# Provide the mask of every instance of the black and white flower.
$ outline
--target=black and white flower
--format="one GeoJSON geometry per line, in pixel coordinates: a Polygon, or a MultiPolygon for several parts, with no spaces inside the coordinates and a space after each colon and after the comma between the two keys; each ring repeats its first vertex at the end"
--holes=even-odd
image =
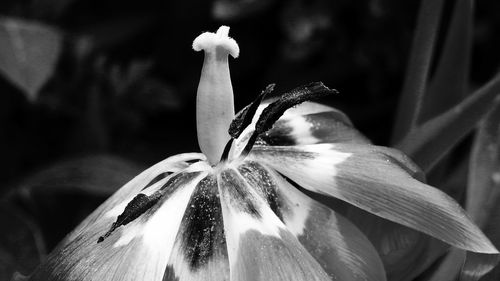
{"type": "MultiPolygon", "coordinates": [[[[386,273],[379,254],[364,234],[346,218],[308,195],[315,194],[339,199],[382,218],[414,229],[461,249],[474,253],[473,257],[496,257],[498,251],[477,227],[473,224],[459,205],[446,194],[418,180],[419,170],[407,157],[397,150],[373,145],[354,128],[349,120],[341,111],[308,100],[336,92],[319,83],[312,83],[293,90],[272,101],[261,101],[272,89],[271,85],[250,105],[235,116],[233,106],[233,93],[229,74],[228,55],[238,57],[239,47],[228,35],[229,27],[222,27],[215,33],[204,33],[193,42],[194,49],[206,51],[197,98],[198,138],[202,153],[189,153],[172,156],[148,169],[126,184],[69,234],[32,275],[29,280],[49,280],[192,281],[241,281],[386,280],[386,273]]],[[[480,259],[485,270],[472,273],[478,277],[492,267],[494,259],[480,259]]]]}

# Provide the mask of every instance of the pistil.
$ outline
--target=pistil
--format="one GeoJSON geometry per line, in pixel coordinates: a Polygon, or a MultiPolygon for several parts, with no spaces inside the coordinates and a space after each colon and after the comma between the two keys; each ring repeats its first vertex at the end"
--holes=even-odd
{"type": "Polygon", "coordinates": [[[228,36],[229,31],[229,27],[225,26],[221,26],[216,33],[205,32],[196,38],[193,43],[193,49],[196,51],[204,50],[205,54],[203,66],[197,92],[197,130],[198,142],[201,150],[206,156],[210,164],[215,165],[220,159],[226,144],[230,139],[228,129],[235,115],[234,110],[233,92],[230,77],[228,61],[228,54],[235,58],[239,55],[239,48],[236,42],[228,36]]]}

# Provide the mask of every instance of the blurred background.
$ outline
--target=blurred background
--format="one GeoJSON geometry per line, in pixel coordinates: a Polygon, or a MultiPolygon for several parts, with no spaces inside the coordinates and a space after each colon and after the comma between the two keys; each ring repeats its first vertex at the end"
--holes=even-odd
{"type": "MultiPolygon", "coordinates": [[[[82,219],[118,188],[146,167],[174,154],[198,151],[195,123],[195,97],[203,56],[191,50],[192,40],[203,31],[214,31],[222,24],[231,26],[230,35],[238,41],[241,50],[240,57],[230,63],[237,110],[246,105],[268,84],[276,83],[276,94],[312,81],[323,81],[327,86],[339,90],[340,94],[323,101],[346,112],[356,126],[376,144],[388,145],[409,53],[420,1],[376,0],[357,1],[341,0],[217,0],[213,1],[165,0],[2,0],[0,4],[0,163],[0,229],[0,279],[7,281],[15,268],[26,274],[82,219]]],[[[500,1],[484,0],[476,2],[470,79],[472,88],[484,83],[496,73],[500,64],[500,1]]],[[[447,25],[453,1],[446,1],[443,25],[447,25]]],[[[437,43],[438,54],[443,43],[441,38],[437,43]]]]}

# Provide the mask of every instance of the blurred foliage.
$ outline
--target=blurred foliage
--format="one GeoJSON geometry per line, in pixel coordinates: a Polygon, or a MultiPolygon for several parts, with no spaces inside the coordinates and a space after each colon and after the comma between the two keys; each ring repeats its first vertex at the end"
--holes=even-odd
{"type": "MultiPolygon", "coordinates": [[[[499,247],[500,239],[495,221],[499,215],[494,187],[498,185],[498,158],[488,156],[499,154],[498,129],[500,117],[493,101],[498,94],[500,77],[492,80],[500,66],[500,18],[495,14],[500,8],[499,1],[477,1],[473,10],[469,1],[323,0],[308,1],[248,0],[181,1],[52,0],[0,0],[0,154],[4,160],[0,163],[1,226],[9,231],[0,237],[0,280],[16,269],[28,274],[42,257],[84,217],[111,193],[134,176],[143,167],[175,154],[197,150],[194,108],[195,96],[202,58],[191,50],[191,41],[203,30],[214,30],[221,24],[229,25],[242,50],[240,58],[231,65],[237,110],[247,104],[269,83],[277,83],[277,93],[311,81],[321,81],[341,93],[325,102],[346,112],[357,127],[379,146],[393,144],[409,154],[429,172],[427,181],[449,193],[465,205],[499,247]],[[472,138],[470,134],[489,109],[491,115],[480,124],[479,133],[472,138]],[[485,196],[490,198],[488,214],[481,214],[485,196]],[[409,102],[398,109],[398,101],[406,98],[409,102]],[[419,7],[435,12],[417,14],[419,7]]],[[[406,260],[409,268],[416,262],[427,266],[443,254],[444,249],[430,242],[398,243],[415,236],[415,232],[386,226],[393,232],[373,235],[382,241],[389,234],[394,252],[386,257],[387,263],[396,261],[416,248],[430,247],[438,250],[406,260]]],[[[352,211],[361,222],[369,218],[352,211]]],[[[412,268],[414,275],[424,270],[412,268]]],[[[440,268],[439,260],[431,269],[440,268]]],[[[424,272],[424,279],[433,273],[424,272]]]]}
{"type": "Polygon", "coordinates": [[[37,224],[25,216],[21,215],[19,211],[12,205],[2,204],[0,207],[0,222],[3,229],[8,229],[8,231],[3,231],[0,235],[0,280],[9,280],[14,271],[30,272],[38,264],[46,253],[43,238],[37,224]]]}
{"type": "Polygon", "coordinates": [[[40,23],[28,22],[16,19],[7,18],[0,21],[0,38],[2,38],[0,48],[0,71],[14,84],[24,91],[28,100],[32,101],[36,100],[38,93],[43,85],[52,74],[55,67],[56,61],[60,54],[61,44],[61,36],[59,32],[40,23]]]}

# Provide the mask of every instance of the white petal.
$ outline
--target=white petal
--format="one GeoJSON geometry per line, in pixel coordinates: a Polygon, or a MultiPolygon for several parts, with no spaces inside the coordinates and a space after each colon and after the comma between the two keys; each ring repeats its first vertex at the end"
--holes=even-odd
{"type": "Polygon", "coordinates": [[[268,164],[306,189],[338,198],[376,215],[421,231],[459,248],[466,250],[483,253],[498,254],[497,250],[478,228],[467,216],[465,212],[453,199],[437,189],[417,181],[404,169],[400,165],[403,158],[393,150],[381,147],[367,145],[345,144],[320,144],[289,147],[258,147],[253,150],[254,157],[268,164]]]}
{"type": "Polygon", "coordinates": [[[214,176],[210,175],[199,182],[191,197],[175,241],[174,247],[164,276],[164,280],[188,281],[222,281],[229,280],[229,265],[220,199],[216,179],[214,176]]]}
{"type": "Polygon", "coordinates": [[[162,190],[163,196],[157,203],[134,220],[117,228],[106,238],[102,242],[97,243],[99,237],[105,234],[117,218],[106,214],[114,213],[114,206],[122,206],[123,201],[128,201],[143,189],[158,175],[167,171],[177,171],[188,164],[183,162],[188,159],[193,159],[192,155],[182,155],[160,163],[145,171],[126,185],[99,208],[52,252],[47,259],[35,272],[30,280],[153,280],[162,280],[169,256],[185,210],[196,184],[208,173],[204,172],[185,172],[177,173],[162,179],[143,190],[142,194],[150,190],[162,190]]]}
{"type": "Polygon", "coordinates": [[[118,209],[114,210],[114,214],[122,212],[128,202],[143,189],[153,181],[162,180],[166,182],[168,176],[187,168],[190,164],[186,161],[201,160],[206,160],[205,156],[200,153],[186,153],[170,157],[156,164],[142,172],[118,190],[100,206],[93,212],[68,235],[64,239],[60,244],[61,245],[65,244],[74,239],[76,235],[83,231],[88,227],[98,221],[106,225],[106,228],[116,217],[109,218],[104,220],[102,217],[112,215],[107,213],[118,206],[122,206],[118,209]]]}
{"type": "Polygon", "coordinates": [[[241,165],[238,169],[247,182],[265,198],[272,209],[290,231],[320,264],[328,275],[334,280],[386,280],[384,268],[376,250],[364,235],[351,223],[346,219],[332,210],[305,195],[272,170],[257,163],[249,161],[241,165]]]}
{"type": "Polygon", "coordinates": [[[298,281],[315,281],[319,280],[330,281],[330,279],[319,265],[289,231],[266,204],[264,200],[250,187],[246,185],[243,179],[236,171],[230,169],[221,172],[218,178],[219,189],[221,196],[222,208],[224,216],[224,226],[226,234],[230,267],[231,281],[279,281],[283,280],[298,281]]]}

